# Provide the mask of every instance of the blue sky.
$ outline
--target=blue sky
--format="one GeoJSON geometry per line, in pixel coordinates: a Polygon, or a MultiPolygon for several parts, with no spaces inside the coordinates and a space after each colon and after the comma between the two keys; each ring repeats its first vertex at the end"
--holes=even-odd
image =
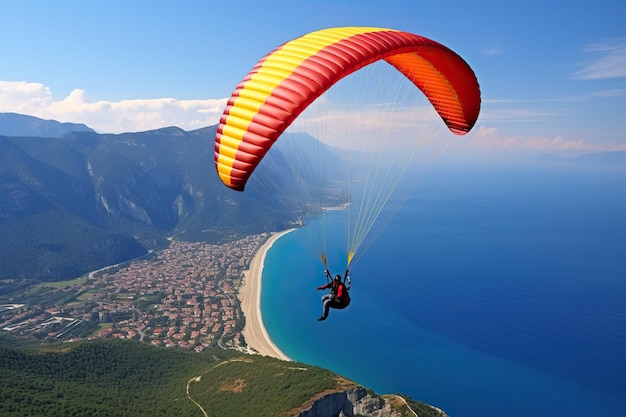
{"type": "Polygon", "coordinates": [[[531,1],[519,2],[450,0],[446,1],[391,0],[366,2],[334,0],[302,1],[126,1],[110,0],[105,2],[1,0],[0,5],[0,111],[24,113],[48,119],[84,123],[101,132],[114,133],[145,130],[174,125],[189,130],[215,124],[231,91],[258,60],[281,43],[315,30],[337,26],[381,26],[412,32],[441,42],[461,55],[475,71],[482,89],[483,105],[479,121],[467,141],[478,148],[596,151],[607,150],[626,150],[626,136],[623,125],[626,114],[626,11],[625,1],[531,1]]]}

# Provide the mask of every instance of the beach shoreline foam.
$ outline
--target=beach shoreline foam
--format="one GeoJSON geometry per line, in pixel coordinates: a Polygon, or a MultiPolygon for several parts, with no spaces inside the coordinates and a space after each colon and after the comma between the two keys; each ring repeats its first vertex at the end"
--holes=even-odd
{"type": "Polygon", "coordinates": [[[291,229],[281,232],[272,234],[268,240],[264,243],[254,256],[250,264],[250,269],[244,272],[244,278],[238,292],[238,297],[240,301],[243,314],[245,318],[245,323],[242,333],[247,345],[247,353],[253,353],[268,356],[287,361],[292,361],[272,341],[264,325],[262,317],[261,304],[262,273],[266,254],[276,240],[295,229],[291,229]]]}

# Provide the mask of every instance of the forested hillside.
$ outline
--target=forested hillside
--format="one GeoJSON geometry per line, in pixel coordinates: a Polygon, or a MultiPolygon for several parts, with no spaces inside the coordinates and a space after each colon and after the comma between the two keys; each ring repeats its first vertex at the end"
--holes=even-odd
{"type": "Polygon", "coordinates": [[[213,349],[199,354],[185,350],[156,348],[137,342],[113,340],[100,340],[40,348],[25,342],[0,336],[0,415],[61,417],[74,416],[201,416],[200,407],[211,416],[287,416],[290,410],[301,406],[321,392],[357,385],[345,382],[335,374],[317,367],[257,356],[242,355],[235,351],[213,349]]]}

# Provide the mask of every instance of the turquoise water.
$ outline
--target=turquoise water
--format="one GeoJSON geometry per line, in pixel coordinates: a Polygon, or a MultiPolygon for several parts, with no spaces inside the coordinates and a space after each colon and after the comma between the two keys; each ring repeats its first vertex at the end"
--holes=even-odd
{"type": "MultiPolygon", "coordinates": [[[[435,166],[411,198],[353,269],[352,305],[344,311],[332,311],[327,322],[316,322],[321,310],[319,285],[325,282],[322,266],[306,244],[306,233],[297,230],[278,240],[267,254],[263,277],[262,310],[267,331],[280,349],[293,360],[326,367],[381,393],[402,393],[444,409],[451,417],[490,417],[600,415],[607,417],[626,416],[626,168],[531,162],[517,165],[478,164],[461,168],[445,163],[435,166]]],[[[341,212],[326,213],[331,243],[329,254],[341,252],[344,239],[340,232],[341,212]]],[[[331,260],[331,272],[341,272],[344,266],[331,260]]]]}

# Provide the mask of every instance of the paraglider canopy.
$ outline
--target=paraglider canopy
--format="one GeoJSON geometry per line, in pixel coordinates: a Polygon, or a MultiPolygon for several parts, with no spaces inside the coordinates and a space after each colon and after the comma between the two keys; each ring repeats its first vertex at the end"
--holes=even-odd
{"type": "Polygon", "coordinates": [[[449,48],[430,39],[410,33],[391,29],[366,27],[339,27],[312,32],[282,45],[261,59],[237,86],[229,100],[218,125],[215,143],[215,165],[221,181],[227,186],[239,191],[243,190],[249,177],[272,145],[307,106],[342,78],[377,61],[383,60],[392,65],[423,92],[451,132],[461,135],[469,132],[476,122],[480,109],[480,89],[474,73],[465,61],[449,48]]]}

